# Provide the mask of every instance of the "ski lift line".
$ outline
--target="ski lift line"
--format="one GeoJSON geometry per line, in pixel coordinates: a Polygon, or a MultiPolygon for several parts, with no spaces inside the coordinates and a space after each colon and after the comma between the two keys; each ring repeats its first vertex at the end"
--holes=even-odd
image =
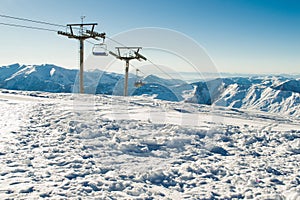
{"type": "MultiPolygon", "coordinates": [[[[159,70],[170,78],[173,79],[175,79],[173,77],[159,67],[157,66],[159,65],[157,65],[149,59],[146,60],[148,61],[153,65],[159,70]]],[[[128,47],[120,42],[119,42],[116,40],[109,37],[105,37],[108,39],[124,47],[125,48],[129,49],[129,47],[128,47]]]]}
{"type": "MultiPolygon", "coordinates": [[[[131,63],[130,62],[130,66],[137,70],[139,70],[139,72],[141,72],[145,77],[147,74],[141,70],[137,67],[135,66],[131,63]]],[[[85,41],[93,45],[96,45],[96,43],[91,42],[87,40],[85,41]]],[[[108,50],[108,52],[112,52],[110,51],[108,50]]]]}
{"type": "Polygon", "coordinates": [[[90,43],[90,44],[94,45],[97,44],[90,41],[86,40],[86,42],[90,43]]]}
{"type": "MultiPolygon", "coordinates": [[[[146,76],[148,74],[142,71],[142,70],[135,66],[131,63],[128,64],[136,70],[139,70],[140,73],[144,75],[142,76],[146,76]]],[[[94,43],[88,40],[85,41],[92,45],[96,45],[96,43],[94,43]]],[[[107,51],[112,53],[112,52],[107,49],[107,51]]]]}
{"type": "Polygon", "coordinates": [[[149,62],[159,70],[166,75],[171,79],[176,79],[174,78],[169,74],[162,69],[157,65],[150,60],[148,59],[149,62]]]}
{"type": "MultiPolygon", "coordinates": [[[[157,65],[149,59],[146,60],[148,61],[159,70],[164,74],[168,76],[170,79],[174,79],[173,77],[163,70],[157,65]]],[[[118,41],[106,36],[106,38],[124,47],[125,48],[129,49],[131,47],[128,47],[120,42],[118,42],[118,41]]],[[[94,45],[95,45],[95,44],[89,41],[88,42],[90,43],[94,45]]],[[[138,68],[134,67],[131,63],[130,66],[132,66],[136,69],[138,68]]],[[[144,75],[146,75],[145,73],[141,71],[144,75]]],[[[112,53],[111,51],[108,52],[112,53]]]]}
{"type": "Polygon", "coordinates": [[[57,32],[57,30],[44,28],[32,26],[28,26],[16,24],[8,23],[4,23],[0,22],[0,25],[2,25],[14,27],[24,28],[38,30],[46,31],[57,32]]]}
{"type": "Polygon", "coordinates": [[[145,73],[137,67],[136,67],[132,64],[130,62],[130,66],[134,68],[134,69],[139,71],[140,72],[145,76],[148,74],[145,73]]]}
{"type": "Polygon", "coordinates": [[[25,18],[17,17],[6,15],[0,14],[0,17],[5,18],[13,19],[17,20],[30,22],[35,23],[47,25],[59,27],[66,27],[66,26],[58,24],[46,22],[44,21],[34,20],[25,18]]]}
{"type": "MultiPolygon", "coordinates": [[[[35,23],[60,27],[67,28],[67,26],[58,24],[51,23],[43,21],[29,19],[25,18],[15,17],[7,15],[0,14],[0,17],[7,18],[24,21],[35,23]]],[[[18,25],[20,24],[4,23],[0,22],[0,25],[4,25],[13,27],[26,28],[30,29],[46,31],[57,32],[57,30],[45,28],[32,26],[18,25]]],[[[173,79],[172,76],[167,73],[150,60],[148,59],[147,59],[149,62],[162,72],[172,79],[173,79]]],[[[109,37],[105,37],[116,43],[122,46],[127,49],[130,49],[130,47],[128,47],[120,42],[109,37]]],[[[94,45],[96,45],[95,44],[88,41],[90,43],[94,45]]]]}
{"type": "Polygon", "coordinates": [[[128,49],[130,48],[125,45],[115,40],[110,37],[105,36],[107,37],[106,38],[122,46],[127,48],[128,49]]]}

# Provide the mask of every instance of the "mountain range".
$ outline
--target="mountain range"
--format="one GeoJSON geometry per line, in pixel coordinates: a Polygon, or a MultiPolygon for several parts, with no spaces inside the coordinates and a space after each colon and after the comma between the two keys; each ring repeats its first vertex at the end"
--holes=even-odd
{"type": "MultiPolygon", "coordinates": [[[[139,95],[144,95],[153,96],[153,98],[171,101],[184,101],[190,103],[202,104],[242,109],[258,110],[267,112],[284,114],[296,117],[300,117],[300,79],[292,76],[259,76],[239,77],[217,78],[207,81],[201,81],[193,83],[188,83],[182,80],[177,80],[165,79],[152,75],[143,78],[144,85],[138,88],[134,86],[134,82],[140,78],[130,73],[129,80],[129,94],[134,96],[139,95]]],[[[1,67],[0,68],[0,88],[12,90],[41,91],[59,93],[67,93],[78,92],[78,70],[72,69],[67,69],[57,66],[48,64],[40,65],[26,65],[15,64],[1,67]]],[[[93,71],[88,71],[84,73],[85,89],[86,93],[96,94],[119,95],[123,95],[123,88],[124,76],[120,74],[95,70],[93,71]]]]}

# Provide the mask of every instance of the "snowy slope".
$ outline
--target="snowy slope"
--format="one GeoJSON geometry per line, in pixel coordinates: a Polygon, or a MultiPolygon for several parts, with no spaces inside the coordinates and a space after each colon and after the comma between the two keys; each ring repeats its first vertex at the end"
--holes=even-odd
{"type": "Polygon", "coordinates": [[[163,101],[145,97],[123,97],[99,95],[76,95],[2,90],[0,94],[1,115],[0,126],[0,199],[172,199],[300,199],[300,120],[273,114],[220,107],[163,101]]]}

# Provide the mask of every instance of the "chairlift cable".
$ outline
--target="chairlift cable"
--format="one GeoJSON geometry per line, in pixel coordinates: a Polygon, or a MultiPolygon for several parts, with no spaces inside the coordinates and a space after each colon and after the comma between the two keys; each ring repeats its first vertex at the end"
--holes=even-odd
{"type": "MultiPolygon", "coordinates": [[[[149,59],[147,57],[147,61],[148,61],[159,70],[170,78],[173,79],[175,79],[173,77],[163,70],[157,65],[149,59]]],[[[130,48],[120,42],[116,41],[118,40],[113,39],[110,37],[105,37],[116,43],[126,48],[130,48]]]]}
{"type": "MultiPolygon", "coordinates": [[[[15,17],[7,15],[0,14],[0,17],[7,18],[24,21],[35,23],[60,27],[67,27],[64,25],[56,24],[43,21],[29,19],[25,18],[15,17]]],[[[33,26],[28,26],[16,24],[10,23],[6,23],[0,22],[0,25],[3,25],[15,27],[26,28],[30,29],[46,31],[57,32],[57,30],[45,28],[33,26]]],[[[149,62],[163,73],[165,74],[172,79],[174,79],[173,77],[166,72],[153,62],[151,60],[147,59],[149,62]]],[[[130,48],[128,47],[120,42],[119,42],[116,40],[106,36],[106,38],[107,38],[116,43],[126,48],[130,48]]],[[[89,41],[86,41],[89,43],[95,45],[95,44],[89,41]]]]}
{"type": "MultiPolygon", "coordinates": [[[[139,70],[143,75],[144,76],[148,75],[147,74],[137,67],[135,66],[131,63],[130,62],[130,66],[137,70],[139,70]]],[[[97,44],[87,40],[85,41],[93,45],[95,45],[97,44]]],[[[107,50],[109,51],[108,48],[107,50]]]]}
{"type": "Polygon", "coordinates": [[[39,30],[46,31],[57,32],[57,30],[45,28],[38,27],[32,26],[28,26],[16,24],[8,23],[4,23],[0,22],[0,25],[10,26],[13,27],[26,28],[30,29],[39,30]]]}
{"type": "Polygon", "coordinates": [[[149,62],[162,72],[166,75],[171,79],[176,79],[174,78],[169,74],[166,72],[161,68],[150,60],[148,59],[149,62]]]}
{"type": "Polygon", "coordinates": [[[144,76],[148,75],[142,71],[142,70],[137,67],[136,67],[132,64],[130,62],[130,66],[137,70],[139,70],[139,73],[140,71],[142,75],[143,73],[143,77],[144,76]]]}
{"type": "Polygon", "coordinates": [[[27,18],[15,17],[7,15],[0,14],[0,17],[12,19],[23,21],[31,22],[33,23],[37,23],[41,24],[54,26],[61,27],[65,27],[67,26],[53,23],[51,23],[43,21],[28,19],[27,18]]]}

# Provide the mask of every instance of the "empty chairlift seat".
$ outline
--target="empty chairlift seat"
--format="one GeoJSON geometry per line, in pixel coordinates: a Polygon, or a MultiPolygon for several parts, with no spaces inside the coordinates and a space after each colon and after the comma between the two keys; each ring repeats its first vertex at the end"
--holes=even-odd
{"type": "Polygon", "coordinates": [[[98,44],[95,44],[93,47],[92,52],[94,56],[108,56],[107,49],[107,48],[106,44],[102,43],[98,44]]]}
{"type": "Polygon", "coordinates": [[[136,69],[136,82],[135,80],[134,86],[138,88],[143,86],[144,85],[146,84],[143,82],[141,77],[140,77],[138,73],[141,71],[138,69],[136,69]]]}

